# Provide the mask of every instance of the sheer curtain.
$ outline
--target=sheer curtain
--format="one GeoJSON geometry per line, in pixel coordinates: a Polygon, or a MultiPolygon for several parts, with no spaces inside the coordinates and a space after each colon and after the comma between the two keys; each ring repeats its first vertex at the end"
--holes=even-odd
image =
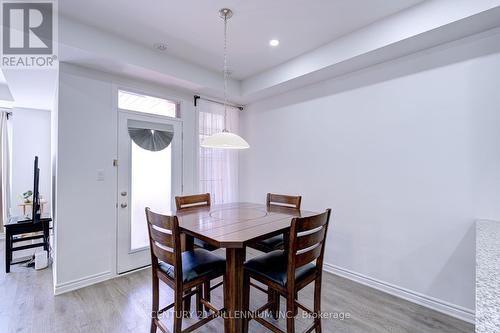
{"type": "Polygon", "coordinates": [[[7,221],[9,215],[10,203],[10,158],[8,114],[6,111],[1,111],[0,114],[0,211],[1,217],[0,226],[0,232],[4,232],[4,221],[7,221]]]}
{"type": "MultiPolygon", "coordinates": [[[[234,202],[238,200],[238,152],[234,150],[214,149],[200,147],[199,148],[199,189],[200,193],[211,193],[211,198],[213,203],[223,203],[234,202]]],[[[199,144],[207,136],[220,132],[224,129],[224,106],[213,102],[205,101],[200,99],[197,106],[199,122],[199,144]]],[[[227,107],[227,130],[234,133],[238,133],[239,117],[239,110],[232,107],[227,107]]]]}

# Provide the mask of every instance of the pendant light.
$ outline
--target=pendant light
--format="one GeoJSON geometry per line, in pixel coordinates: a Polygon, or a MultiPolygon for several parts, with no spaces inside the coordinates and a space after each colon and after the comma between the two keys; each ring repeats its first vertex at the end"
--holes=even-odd
{"type": "Polygon", "coordinates": [[[222,132],[210,136],[204,139],[201,144],[201,147],[207,148],[230,149],[248,149],[250,146],[245,140],[236,134],[232,133],[227,130],[227,76],[228,72],[227,67],[227,20],[232,17],[233,13],[230,9],[224,8],[219,11],[220,16],[224,21],[224,68],[223,72],[224,80],[224,128],[222,132]]]}

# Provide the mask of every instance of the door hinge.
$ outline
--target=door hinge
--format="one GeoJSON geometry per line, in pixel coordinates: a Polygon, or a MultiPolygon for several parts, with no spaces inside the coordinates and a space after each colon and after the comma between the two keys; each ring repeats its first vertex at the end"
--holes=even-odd
{"type": "Polygon", "coordinates": [[[113,166],[116,167],[118,166],[118,161],[119,160],[115,159],[113,161],[113,166]]]}

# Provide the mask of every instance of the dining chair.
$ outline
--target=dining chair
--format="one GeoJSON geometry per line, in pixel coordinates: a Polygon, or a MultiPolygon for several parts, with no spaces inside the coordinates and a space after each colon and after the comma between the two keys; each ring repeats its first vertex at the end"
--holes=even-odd
{"type": "MultiPolygon", "coordinates": [[[[157,214],[146,208],[146,216],[148,227],[152,267],[152,304],[151,333],[156,332],[158,327],[162,332],[169,332],[158,318],[160,314],[174,307],[173,328],[173,333],[185,333],[190,332],[204,325],[221,314],[224,310],[217,310],[202,294],[202,286],[217,278],[224,276],[226,260],[209,251],[197,248],[190,251],[181,252],[181,247],[179,225],[177,217],[157,214]],[[202,317],[202,304],[209,310],[209,315],[182,331],[182,318],[186,316],[183,310],[183,300],[190,298],[196,294],[196,309],[198,316],[202,317]],[[160,280],[174,290],[174,302],[159,310],[159,284],[160,280]]],[[[220,283],[211,288],[214,289],[224,283],[220,283]]]]}
{"type": "MultiPolygon", "coordinates": [[[[191,209],[196,208],[211,207],[211,197],[209,192],[204,194],[199,194],[184,196],[176,196],[175,198],[177,211],[181,211],[180,212],[191,209]]],[[[213,251],[218,248],[204,241],[194,237],[193,243],[195,247],[204,249],[209,251],[213,251]]],[[[203,290],[204,296],[206,300],[210,301],[210,290],[212,289],[209,282],[203,286],[203,290]]],[[[190,300],[185,301],[185,307],[190,308],[190,300]]]]}
{"type": "MultiPolygon", "coordinates": [[[[211,207],[211,202],[210,193],[205,194],[201,194],[185,196],[176,196],[175,198],[177,211],[184,211],[190,209],[204,207],[211,207]]],[[[194,246],[205,249],[211,251],[216,250],[217,248],[199,239],[194,238],[194,246]]]]}
{"type": "Polygon", "coordinates": [[[204,194],[200,194],[185,196],[176,196],[175,198],[177,210],[181,210],[190,208],[195,207],[210,207],[211,203],[210,193],[206,193],[204,194]]]}
{"type": "MultiPolygon", "coordinates": [[[[287,209],[295,209],[300,210],[301,206],[301,196],[295,196],[279,194],[267,193],[266,200],[266,205],[268,210],[278,209],[282,208],[287,209]]],[[[286,236],[285,234],[279,234],[279,235],[256,241],[247,245],[249,247],[267,253],[284,248],[286,236]]],[[[268,294],[268,301],[276,300],[277,298],[278,301],[273,303],[274,307],[271,311],[274,318],[277,319],[277,315],[279,310],[279,294],[273,292],[273,290],[269,289],[268,294]]],[[[252,286],[259,287],[255,284],[251,283],[252,286]]]]}
{"type": "MultiPolygon", "coordinates": [[[[277,194],[267,193],[266,205],[270,210],[274,207],[280,207],[287,208],[296,209],[300,210],[301,204],[301,196],[294,196],[277,194]]],[[[283,233],[275,236],[261,240],[255,242],[248,245],[250,247],[258,250],[262,252],[268,253],[275,250],[283,249],[285,239],[283,233]]]]}
{"type": "MultiPolygon", "coordinates": [[[[298,308],[302,309],[314,319],[313,324],[304,332],[321,332],[321,287],[324,251],[328,225],[332,209],[327,209],[324,213],[307,217],[292,218],[289,236],[288,248],[284,250],[277,250],[249,260],[244,265],[245,288],[244,303],[245,309],[249,309],[250,295],[250,280],[255,279],[287,299],[286,323],[287,333],[295,333],[295,318],[298,308]],[[314,309],[310,310],[298,301],[298,291],[314,281],[314,309]]],[[[276,299],[271,299],[267,303],[250,314],[250,319],[244,320],[244,332],[248,332],[248,322],[251,318],[273,332],[284,332],[277,327],[260,316],[262,312],[275,309],[276,299]]],[[[268,291],[257,286],[256,288],[267,293],[268,291]]]]}

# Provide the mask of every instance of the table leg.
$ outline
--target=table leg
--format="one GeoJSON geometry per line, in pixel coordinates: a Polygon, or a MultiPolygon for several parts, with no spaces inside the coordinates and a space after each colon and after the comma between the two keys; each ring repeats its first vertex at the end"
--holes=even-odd
{"type": "Polygon", "coordinates": [[[226,317],[224,323],[224,333],[239,333],[243,332],[243,323],[242,316],[244,309],[243,310],[244,284],[244,273],[243,266],[245,255],[245,248],[228,248],[226,251],[226,271],[224,291],[224,303],[226,310],[226,317]]]}

